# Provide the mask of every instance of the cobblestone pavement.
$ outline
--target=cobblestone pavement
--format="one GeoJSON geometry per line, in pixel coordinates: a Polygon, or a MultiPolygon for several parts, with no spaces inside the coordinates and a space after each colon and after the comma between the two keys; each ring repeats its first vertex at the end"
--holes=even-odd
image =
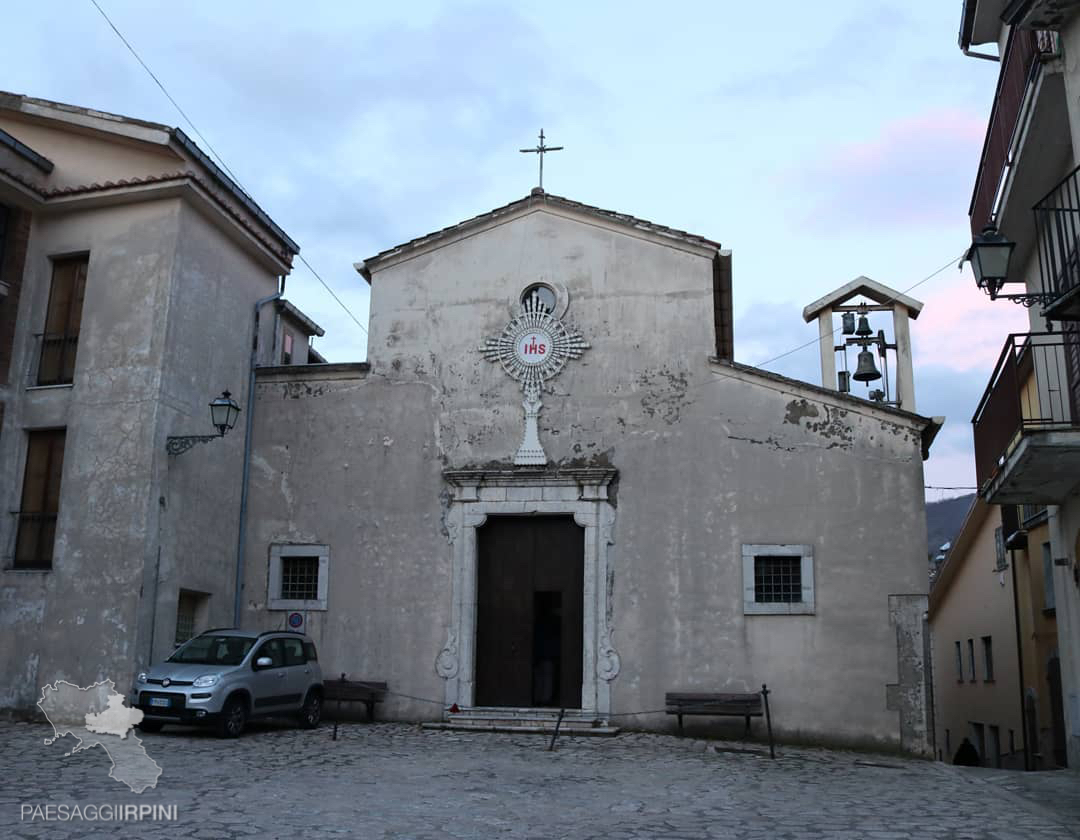
{"type": "Polygon", "coordinates": [[[903,838],[1080,838],[1080,774],[1070,772],[1027,774],[967,769],[884,756],[784,747],[774,762],[756,746],[629,733],[613,738],[561,738],[556,752],[546,752],[547,740],[540,736],[430,732],[402,724],[346,724],[333,742],[329,725],[310,733],[272,724],[259,727],[236,741],[221,741],[202,731],[177,729],[142,736],[147,752],[164,768],[157,787],[137,796],[108,776],[109,759],[100,748],[64,757],[70,738],[45,746],[50,726],[6,722],[0,725],[3,781],[0,785],[0,837],[38,838],[43,836],[173,838],[311,837],[596,838],[836,838],[840,840],[899,840],[903,838]],[[177,805],[176,822],[47,822],[20,820],[20,805],[103,804],[177,805]]]}

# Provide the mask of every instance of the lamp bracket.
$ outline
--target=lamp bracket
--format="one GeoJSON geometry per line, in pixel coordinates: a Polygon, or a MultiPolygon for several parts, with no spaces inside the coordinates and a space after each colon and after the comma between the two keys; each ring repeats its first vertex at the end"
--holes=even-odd
{"type": "Polygon", "coordinates": [[[218,434],[216,435],[204,435],[170,436],[167,438],[166,447],[167,454],[175,456],[183,453],[200,443],[208,443],[223,436],[218,434]]]}
{"type": "Polygon", "coordinates": [[[992,301],[1001,299],[1008,300],[1022,305],[1028,309],[1037,304],[1044,307],[1050,304],[1057,297],[1053,294],[1044,292],[1036,293],[1031,292],[1008,294],[1002,294],[988,290],[987,291],[992,301]]]}

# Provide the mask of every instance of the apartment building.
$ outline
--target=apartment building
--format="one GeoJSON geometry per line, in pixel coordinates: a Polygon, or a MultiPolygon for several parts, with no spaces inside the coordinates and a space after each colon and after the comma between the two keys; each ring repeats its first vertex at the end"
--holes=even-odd
{"type": "MultiPolygon", "coordinates": [[[[979,288],[1003,305],[1025,305],[1030,315],[1030,332],[1005,336],[1004,347],[973,419],[977,479],[982,500],[1006,510],[1017,504],[1045,508],[1046,542],[1058,638],[1068,764],[1080,765],[1080,497],[1080,232],[1080,4],[1073,0],[966,0],[962,10],[960,45],[965,54],[1000,62],[999,74],[969,211],[974,246],[969,253],[979,288]]],[[[1014,518],[1016,530],[1006,540],[1026,530],[1023,521],[1014,518]]]]}
{"type": "Polygon", "coordinates": [[[44,682],[64,679],[82,685],[109,678],[126,689],[136,668],[167,653],[178,640],[209,624],[231,624],[249,382],[253,363],[308,362],[307,338],[323,331],[288,303],[256,313],[257,300],[278,300],[298,246],[179,129],[24,96],[0,93],[0,477],[0,627],[0,708],[31,708],[44,682]],[[236,429],[217,436],[207,405],[227,389],[240,412],[236,429]]]}

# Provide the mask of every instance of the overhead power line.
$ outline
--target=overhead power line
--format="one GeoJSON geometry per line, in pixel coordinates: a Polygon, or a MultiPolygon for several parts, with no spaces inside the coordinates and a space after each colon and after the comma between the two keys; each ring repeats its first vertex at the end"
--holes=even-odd
{"type": "MultiPolygon", "coordinates": [[[[142,58],[96,0],[90,1],[117,36],[170,102],[196,135],[240,189],[250,197],[250,193],[216,150],[206,138],[157,76],[142,58]]],[[[364,333],[368,335],[368,330],[313,267],[302,254],[298,254],[300,262],[305,266],[336,302],[349,316],[364,333]]]]}

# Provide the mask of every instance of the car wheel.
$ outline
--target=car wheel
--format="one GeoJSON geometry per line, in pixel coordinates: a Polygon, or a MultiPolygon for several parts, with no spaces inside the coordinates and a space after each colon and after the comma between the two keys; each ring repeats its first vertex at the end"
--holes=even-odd
{"type": "Polygon", "coordinates": [[[164,724],[158,721],[149,721],[143,720],[137,725],[139,730],[146,733],[156,733],[161,731],[164,724]]]}
{"type": "Polygon", "coordinates": [[[304,703],[299,714],[299,723],[302,729],[313,729],[317,727],[321,719],[322,701],[321,695],[314,691],[309,691],[304,703]]]}
{"type": "Polygon", "coordinates": [[[245,702],[239,697],[233,697],[228,700],[221,714],[218,724],[218,733],[221,738],[236,738],[243,732],[247,716],[245,702]]]}

